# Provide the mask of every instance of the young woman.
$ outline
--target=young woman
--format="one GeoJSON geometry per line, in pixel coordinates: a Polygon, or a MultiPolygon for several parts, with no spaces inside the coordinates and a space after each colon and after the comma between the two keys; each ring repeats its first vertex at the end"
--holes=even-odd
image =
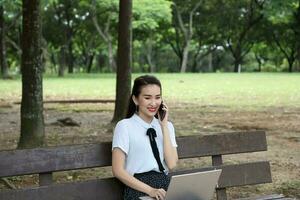
{"type": "Polygon", "coordinates": [[[114,176],[125,184],[124,196],[124,200],[131,200],[138,199],[142,196],[149,196],[157,199],[164,199],[169,182],[168,171],[175,167],[178,160],[177,147],[174,128],[171,122],[168,122],[168,108],[166,104],[162,102],[162,90],[160,81],[155,76],[145,75],[135,79],[128,109],[127,118],[118,122],[115,128],[114,132],[112,148],[112,169],[114,176]],[[165,115],[162,119],[158,111],[161,105],[165,115]]]}

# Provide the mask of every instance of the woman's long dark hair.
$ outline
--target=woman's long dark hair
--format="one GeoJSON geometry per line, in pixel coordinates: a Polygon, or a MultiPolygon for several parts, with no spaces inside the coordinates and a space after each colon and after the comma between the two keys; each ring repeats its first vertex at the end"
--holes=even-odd
{"type": "Polygon", "coordinates": [[[140,95],[142,88],[143,87],[152,84],[152,85],[156,85],[160,87],[160,91],[162,92],[162,89],[160,81],[154,76],[150,75],[145,75],[137,77],[134,81],[134,85],[133,86],[131,95],[129,101],[128,109],[127,113],[126,118],[130,118],[138,109],[134,102],[132,98],[134,95],[136,98],[140,95]]]}

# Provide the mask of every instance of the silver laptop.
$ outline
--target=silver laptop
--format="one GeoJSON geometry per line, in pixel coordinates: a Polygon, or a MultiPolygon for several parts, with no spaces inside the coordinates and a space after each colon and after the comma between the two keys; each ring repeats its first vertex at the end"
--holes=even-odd
{"type": "MultiPolygon", "coordinates": [[[[192,173],[172,176],[168,189],[165,200],[212,200],[214,193],[216,187],[222,170],[221,169],[212,170],[208,171],[192,173]]],[[[155,199],[148,196],[144,196],[139,198],[145,200],[151,200],[155,199]]]]}

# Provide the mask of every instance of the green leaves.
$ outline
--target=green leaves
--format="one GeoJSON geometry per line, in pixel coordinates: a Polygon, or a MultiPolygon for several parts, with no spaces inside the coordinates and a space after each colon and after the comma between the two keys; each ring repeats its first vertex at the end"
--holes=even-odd
{"type": "Polygon", "coordinates": [[[171,4],[173,4],[169,1],[163,0],[134,0],[133,3],[133,28],[136,29],[145,30],[143,29],[149,30],[153,30],[157,29],[162,22],[170,23],[172,18],[171,9],[171,4]]]}
{"type": "Polygon", "coordinates": [[[264,13],[268,19],[269,20],[273,23],[275,24],[282,23],[287,23],[293,19],[293,14],[299,5],[299,1],[295,0],[284,0],[286,1],[278,0],[270,0],[272,1],[267,1],[266,4],[265,8],[264,13]]]}

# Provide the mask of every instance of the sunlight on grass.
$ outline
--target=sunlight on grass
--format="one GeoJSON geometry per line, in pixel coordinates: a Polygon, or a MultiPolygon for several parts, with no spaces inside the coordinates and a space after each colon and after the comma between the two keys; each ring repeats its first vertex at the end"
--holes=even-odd
{"type": "MultiPolygon", "coordinates": [[[[300,74],[274,73],[251,73],[235,74],[231,73],[203,74],[177,74],[154,74],[161,80],[163,87],[163,96],[166,101],[179,102],[196,103],[202,105],[227,106],[239,108],[246,107],[277,106],[288,106],[292,107],[300,105],[300,74]]],[[[62,79],[55,76],[44,76],[44,99],[109,99],[114,99],[115,95],[115,74],[77,74],[73,75],[68,75],[62,79]]],[[[20,100],[21,96],[21,79],[14,80],[0,80],[0,99],[4,100],[15,101],[20,100]]],[[[143,74],[134,74],[133,79],[138,76],[143,74]]]]}

